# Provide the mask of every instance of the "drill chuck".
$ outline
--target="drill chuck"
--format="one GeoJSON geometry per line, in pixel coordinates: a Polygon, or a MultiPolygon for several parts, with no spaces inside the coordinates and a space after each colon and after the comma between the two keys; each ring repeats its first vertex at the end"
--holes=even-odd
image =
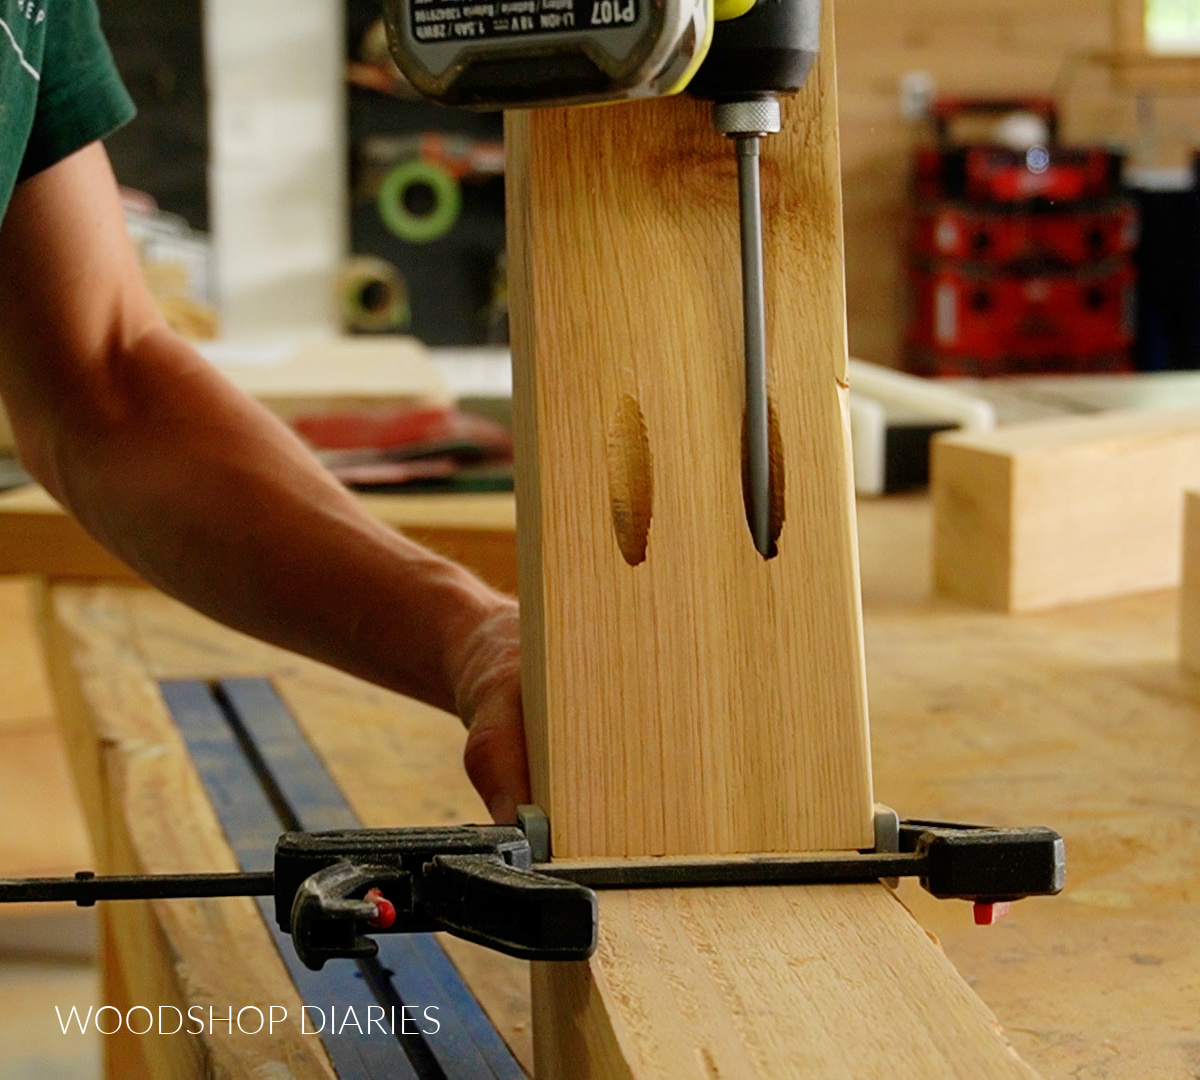
{"type": "Polygon", "coordinates": [[[719,102],[714,107],[714,124],[718,132],[729,137],[748,136],[763,136],[779,132],[781,128],[781,112],[778,100],[773,95],[756,98],[719,102]]]}

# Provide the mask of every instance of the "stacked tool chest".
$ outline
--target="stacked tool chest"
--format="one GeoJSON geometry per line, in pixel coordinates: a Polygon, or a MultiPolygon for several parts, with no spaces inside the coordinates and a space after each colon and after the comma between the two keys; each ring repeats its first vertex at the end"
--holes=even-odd
{"type": "Polygon", "coordinates": [[[1121,158],[1103,148],[1062,148],[1056,140],[1057,118],[1053,104],[1046,101],[942,101],[933,107],[937,144],[917,151],[914,180],[914,208],[909,241],[906,352],[908,369],[922,375],[983,377],[1006,374],[1046,372],[1114,372],[1130,370],[1136,311],[1136,278],[1132,261],[1138,233],[1137,208],[1120,190],[1121,158]],[[1050,134],[1047,143],[1022,151],[988,143],[952,144],[949,132],[952,121],[967,113],[1004,114],[1019,109],[1042,114],[1050,134]]]}

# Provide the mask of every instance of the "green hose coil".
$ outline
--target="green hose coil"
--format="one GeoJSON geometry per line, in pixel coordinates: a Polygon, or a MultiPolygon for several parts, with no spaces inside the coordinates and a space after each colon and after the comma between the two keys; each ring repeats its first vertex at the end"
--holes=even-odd
{"type": "Polygon", "coordinates": [[[414,158],[396,165],[383,179],[378,193],[378,210],[385,225],[397,238],[412,243],[427,243],[444,237],[458,221],[462,204],[461,188],[457,179],[444,168],[434,163],[414,158]],[[431,211],[423,214],[414,213],[406,203],[406,197],[417,186],[425,186],[432,192],[434,201],[431,211]]]}

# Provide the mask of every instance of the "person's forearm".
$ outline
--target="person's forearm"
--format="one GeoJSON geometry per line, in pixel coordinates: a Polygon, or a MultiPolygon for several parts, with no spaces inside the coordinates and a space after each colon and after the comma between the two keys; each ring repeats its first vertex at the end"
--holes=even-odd
{"type": "Polygon", "coordinates": [[[370,517],[318,464],[284,425],[229,384],[195,352],[164,329],[155,329],[121,349],[104,367],[104,377],[62,402],[48,438],[32,461],[39,478],[95,536],[153,584],[226,624],[446,709],[453,709],[456,669],[462,659],[455,646],[504,600],[466,571],[412,543],[370,517]]]}

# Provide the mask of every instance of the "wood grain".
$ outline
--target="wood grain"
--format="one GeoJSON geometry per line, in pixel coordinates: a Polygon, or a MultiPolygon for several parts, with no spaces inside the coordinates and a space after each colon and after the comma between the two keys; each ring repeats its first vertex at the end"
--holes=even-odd
{"type": "Polygon", "coordinates": [[[1190,491],[1185,493],[1182,551],[1182,580],[1179,607],[1179,642],[1181,663],[1186,668],[1200,675],[1200,491],[1190,491]]]}
{"type": "Polygon", "coordinates": [[[1177,592],[1147,593],[1017,616],[931,602],[926,566],[932,521],[928,502],[920,498],[876,501],[861,506],[867,641],[878,798],[913,817],[1053,826],[1066,837],[1067,890],[1058,898],[1023,901],[996,927],[976,928],[963,905],[938,902],[910,883],[900,895],[998,1017],[1022,1057],[1049,1078],[1088,1080],[1191,1080],[1200,1066],[1196,1019],[1200,1008],[1200,828],[1200,679],[1178,666],[1177,592]]]}
{"type": "Polygon", "coordinates": [[[741,488],[743,377],[735,156],[728,141],[713,133],[709,105],[683,98],[605,108],[509,114],[506,122],[508,223],[523,636],[523,685],[534,794],[553,822],[555,850],[564,855],[673,854],[855,848],[871,842],[871,791],[846,398],[846,355],[836,101],[830,24],[824,56],[805,91],[783,105],[783,132],[768,140],[763,155],[771,394],[778,416],[787,486],[778,558],[764,562],[751,543],[741,488]],[[613,516],[627,490],[638,491],[637,513],[613,516]],[[613,429],[628,431],[624,453],[610,453],[613,429]],[[629,462],[652,475],[630,484],[629,462]],[[644,561],[640,541],[649,502],[644,561]],[[624,520],[643,523],[623,536],[624,520]]]}
{"type": "Polygon", "coordinates": [[[882,886],[829,886],[603,894],[601,904],[602,939],[599,952],[589,965],[534,965],[535,1000],[558,1002],[561,1007],[534,1012],[538,1077],[751,1078],[831,1080],[954,1077],[973,1079],[1035,1077],[999,1035],[995,1019],[905,910],[882,886]]]}
{"type": "MultiPolygon", "coordinates": [[[[141,660],[137,628],[128,617],[122,592],[62,599],[46,612],[48,656],[59,704],[59,714],[92,837],[99,873],[229,872],[238,868],[185,749],[141,660]]],[[[242,899],[111,904],[105,924],[114,953],[120,958],[120,988],[132,1002],[186,1009],[194,1004],[224,1015],[227,1003],[285,1006],[291,1016],[298,1016],[301,1002],[252,900],[242,899]],[[220,951],[210,947],[214,939],[223,942],[220,951]]],[[[335,1077],[318,1039],[299,1039],[282,1028],[255,1036],[229,1035],[217,1024],[214,1034],[147,1035],[139,1044],[152,1075],[166,1077],[204,1076],[238,1078],[286,1066],[296,1077],[335,1077]]]]}
{"type": "Polygon", "coordinates": [[[1071,603],[1178,585],[1184,488],[1200,484],[1200,409],[1184,409],[1165,412],[1128,412],[1018,424],[987,433],[941,435],[934,441],[930,484],[935,510],[934,574],[939,593],[980,606],[1007,611],[1031,611],[1071,603]]]}
{"type": "MultiPolygon", "coordinates": [[[[460,767],[464,734],[457,719],[225,629],[147,588],[58,586],[46,598],[47,634],[61,718],[97,854],[97,869],[110,872],[226,871],[236,868],[220,827],[156,688],[159,679],[271,676],[364,823],[373,826],[481,821],[487,815],[460,767]]],[[[106,918],[124,990],[133,1001],[222,1009],[226,1003],[283,1005],[298,1017],[299,999],[254,903],[247,900],[111,904],[106,918]]],[[[140,1041],[152,1075],[164,1078],[274,1076],[284,1066],[297,1078],[334,1076],[318,1039],[300,1036],[298,1022],[277,1027],[274,1036],[231,1037],[218,1026],[216,1035],[148,1037],[140,1041]]],[[[528,965],[455,941],[449,951],[498,1028],[525,1063],[533,1059],[528,1014],[528,965]]]]}

